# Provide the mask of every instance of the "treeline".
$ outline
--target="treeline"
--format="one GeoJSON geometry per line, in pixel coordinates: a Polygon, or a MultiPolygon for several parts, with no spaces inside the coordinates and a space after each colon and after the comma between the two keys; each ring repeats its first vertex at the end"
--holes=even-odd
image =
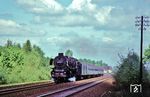
{"type": "MultiPolygon", "coordinates": [[[[77,59],[81,62],[88,63],[89,64],[93,64],[99,66],[109,66],[107,64],[102,61],[103,60],[97,61],[93,60],[84,58],[85,59],[77,59]]],[[[69,49],[67,51],[66,49],[65,55],[68,56],[73,57],[73,51],[69,49]]]]}
{"type": "Polygon", "coordinates": [[[97,61],[89,59],[79,59],[80,62],[88,63],[89,64],[93,64],[99,66],[109,66],[101,60],[99,61],[97,61]]]}
{"type": "Polygon", "coordinates": [[[45,80],[50,78],[49,71],[50,73],[50,68],[48,64],[49,58],[44,56],[44,52],[41,49],[41,48],[36,45],[32,45],[30,41],[31,40],[28,40],[23,44],[22,45],[18,43],[14,43],[10,40],[9,39],[5,45],[6,46],[0,46],[0,84],[16,83],[23,82],[28,82],[32,81],[45,80]]]}

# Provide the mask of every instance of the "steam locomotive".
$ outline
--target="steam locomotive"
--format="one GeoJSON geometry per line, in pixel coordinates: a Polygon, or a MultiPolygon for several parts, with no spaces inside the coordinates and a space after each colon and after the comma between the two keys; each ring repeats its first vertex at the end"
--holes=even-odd
{"type": "Polygon", "coordinates": [[[54,67],[51,72],[51,75],[54,80],[55,83],[58,83],[70,81],[74,81],[83,79],[88,78],[99,76],[102,76],[104,73],[104,71],[102,67],[100,66],[96,66],[92,64],[88,64],[86,63],[80,62],[75,58],[67,56],[64,56],[63,53],[58,53],[58,57],[57,55],[54,59],[50,59],[50,65],[54,64],[54,67]]]}

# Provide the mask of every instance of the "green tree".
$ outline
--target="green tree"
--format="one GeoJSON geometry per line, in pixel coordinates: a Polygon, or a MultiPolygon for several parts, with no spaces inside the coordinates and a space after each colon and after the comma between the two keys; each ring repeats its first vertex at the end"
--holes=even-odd
{"type": "Polygon", "coordinates": [[[13,45],[12,41],[11,40],[7,40],[6,47],[9,47],[13,45]]]}
{"type": "Polygon", "coordinates": [[[44,53],[41,49],[41,48],[35,45],[33,45],[33,49],[38,52],[41,56],[44,56],[44,53]]]}
{"type": "Polygon", "coordinates": [[[144,57],[144,62],[150,62],[150,44],[149,46],[146,50],[145,48],[144,57]]]}
{"type": "MultiPolygon", "coordinates": [[[[117,71],[115,75],[116,79],[121,86],[126,86],[124,87],[130,86],[128,85],[132,83],[134,84],[139,82],[140,76],[140,64],[139,57],[135,52],[131,51],[130,50],[127,56],[127,57],[120,56],[120,62],[118,68],[117,66],[117,71]]],[[[147,74],[146,76],[146,71],[143,67],[144,70],[143,73],[146,78],[147,74]]]]}
{"type": "Polygon", "coordinates": [[[72,57],[73,55],[73,51],[69,49],[67,51],[66,49],[65,55],[68,56],[72,57]]]}
{"type": "Polygon", "coordinates": [[[99,66],[108,66],[108,64],[104,63],[102,60],[98,61],[93,60],[89,59],[84,59],[86,58],[82,59],[79,59],[80,62],[88,63],[89,64],[93,64],[99,66]]]}
{"type": "Polygon", "coordinates": [[[19,42],[18,44],[17,42],[16,47],[21,49],[21,46],[19,42]]]}
{"type": "Polygon", "coordinates": [[[26,52],[30,52],[32,49],[31,45],[30,40],[27,40],[25,44],[24,42],[23,48],[26,52]]]}
{"type": "Polygon", "coordinates": [[[43,52],[40,48],[40,47],[35,46],[34,49],[31,50],[31,45],[30,41],[26,41],[25,45],[24,43],[24,48],[21,49],[19,45],[18,47],[16,43],[15,43],[11,46],[8,47],[4,46],[0,46],[0,84],[18,83],[23,82],[29,82],[33,81],[46,80],[50,79],[50,75],[49,73],[51,69],[50,68],[48,64],[50,59],[45,57],[43,52]],[[25,49],[29,52],[30,50],[30,53],[27,53],[26,54],[25,49]],[[33,74],[35,75],[32,75],[33,74]]]}
{"type": "MultiPolygon", "coordinates": [[[[150,63],[150,44],[149,46],[146,50],[145,48],[144,55],[144,63],[150,63]]],[[[150,71],[148,73],[147,71],[148,77],[149,82],[150,80],[150,71]]],[[[150,67],[149,69],[148,67],[149,71],[150,69],[150,67]]]]}

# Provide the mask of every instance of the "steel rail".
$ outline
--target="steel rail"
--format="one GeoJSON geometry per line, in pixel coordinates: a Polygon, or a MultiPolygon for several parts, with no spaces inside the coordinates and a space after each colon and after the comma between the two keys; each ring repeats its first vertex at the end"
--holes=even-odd
{"type": "Polygon", "coordinates": [[[68,97],[76,94],[82,91],[92,87],[105,81],[106,80],[108,79],[104,79],[102,80],[98,81],[100,80],[96,81],[88,82],[80,85],[74,86],[67,88],[65,88],[58,90],[46,93],[47,94],[43,94],[36,97],[68,97]]]}
{"type": "Polygon", "coordinates": [[[52,83],[47,83],[35,85],[23,86],[10,88],[0,90],[0,96],[5,95],[12,93],[20,92],[23,91],[35,89],[49,86],[54,85],[53,81],[52,83]]]}

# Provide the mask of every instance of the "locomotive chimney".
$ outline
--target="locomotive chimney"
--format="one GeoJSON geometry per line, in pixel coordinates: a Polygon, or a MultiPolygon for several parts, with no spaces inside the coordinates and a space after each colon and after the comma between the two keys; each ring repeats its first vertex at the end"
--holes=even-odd
{"type": "Polygon", "coordinates": [[[58,56],[64,56],[63,53],[58,53],[58,56]]]}

